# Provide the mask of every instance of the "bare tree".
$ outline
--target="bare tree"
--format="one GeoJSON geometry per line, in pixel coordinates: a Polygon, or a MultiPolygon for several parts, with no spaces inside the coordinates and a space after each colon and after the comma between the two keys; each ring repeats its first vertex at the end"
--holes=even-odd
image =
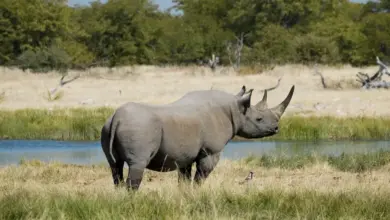
{"type": "Polygon", "coordinates": [[[203,59],[199,59],[195,62],[197,62],[197,65],[202,66],[209,66],[214,72],[216,68],[220,61],[219,56],[215,56],[214,52],[211,57],[211,59],[206,59],[208,58],[203,59]]]}
{"type": "Polygon", "coordinates": [[[214,72],[216,68],[219,63],[219,57],[217,56],[214,55],[216,54],[212,54],[212,58],[208,60],[208,63],[210,67],[214,72]]]}
{"type": "Polygon", "coordinates": [[[228,54],[229,61],[230,63],[236,71],[238,71],[240,67],[242,51],[244,44],[244,39],[246,35],[242,32],[240,35],[240,37],[235,36],[236,40],[236,42],[233,46],[231,42],[228,42],[227,45],[226,49],[228,54]],[[233,55],[234,60],[233,62],[232,57],[233,55]]]}

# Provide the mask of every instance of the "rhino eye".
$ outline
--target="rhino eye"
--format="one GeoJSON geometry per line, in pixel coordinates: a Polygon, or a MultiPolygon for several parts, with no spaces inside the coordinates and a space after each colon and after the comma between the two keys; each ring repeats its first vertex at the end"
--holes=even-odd
{"type": "Polygon", "coordinates": [[[256,118],[257,123],[258,122],[262,121],[262,118],[256,118]]]}

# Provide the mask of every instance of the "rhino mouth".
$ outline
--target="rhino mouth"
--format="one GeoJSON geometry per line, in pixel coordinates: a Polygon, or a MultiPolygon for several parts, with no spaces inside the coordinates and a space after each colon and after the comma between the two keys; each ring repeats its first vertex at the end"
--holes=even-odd
{"type": "Polygon", "coordinates": [[[274,135],[278,133],[278,130],[269,130],[264,133],[264,137],[270,136],[274,135]]]}
{"type": "Polygon", "coordinates": [[[262,138],[274,135],[278,133],[278,130],[268,130],[264,131],[258,134],[251,134],[239,133],[238,136],[249,139],[258,138],[262,138]]]}

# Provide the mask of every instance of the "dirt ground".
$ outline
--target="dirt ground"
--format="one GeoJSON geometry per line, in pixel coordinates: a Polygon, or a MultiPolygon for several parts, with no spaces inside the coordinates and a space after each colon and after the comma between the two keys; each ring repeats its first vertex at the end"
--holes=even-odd
{"type": "MultiPolygon", "coordinates": [[[[70,71],[69,78],[82,73],[80,78],[60,88],[63,94],[59,100],[51,101],[47,98],[48,91],[59,84],[60,77],[57,73],[41,74],[33,74],[16,69],[0,68],[0,109],[43,108],[66,107],[86,107],[109,106],[116,107],[127,102],[143,102],[153,104],[165,104],[176,100],[191,90],[219,89],[232,93],[236,93],[240,90],[242,85],[255,89],[252,97],[253,103],[259,101],[263,94],[262,89],[275,86],[281,77],[280,86],[276,89],[268,93],[268,103],[270,107],[278,104],[285,98],[291,86],[295,84],[295,92],[290,105],[286,110],[286,114],[314,115],[329,115],[342,117],[363,115],[370,116],[385,116],[390,115],[390,90],[361,90],[355,76],[360,71],[373,75],[379,67],[375,66],[367,68],[353,68],[349,66],[337,67],[318,67],[331,89],[324,89],[321,84],[320,77],[315,74],[314,68],[298,65],[276,66],[273,70],[257,74],[238,75],[229,68],[221,68],[213,72],[209,68],[195,67],[162,67],[146,66],[126,67],[110,70],[103,68],[97,68],[82,72],[70,71]]],[[[387,80],[388,76],[384,76],[382,80],[387,80]]]]}

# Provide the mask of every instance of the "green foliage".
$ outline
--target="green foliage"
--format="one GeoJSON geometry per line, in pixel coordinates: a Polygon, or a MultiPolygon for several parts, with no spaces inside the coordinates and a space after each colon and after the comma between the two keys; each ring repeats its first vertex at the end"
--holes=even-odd
{"type": "Polygon", "coordinates": [[[262,63],[271,63],[275,64],[292,63],[297,60],[296,53],[296,48],[293,41],[294,35],[291,30],[281,27],[280,25],[270,24],[263,28],[259,36],[260,40],[254,43],[253,48],[252,55],[252,59],[254,62],[257,60],[262,63]]]}
{"type": "Polygon", "coordinates": [[[0,65],[17,65],[24,69],[30,69],[34,72],[45,72],[52,70],[63,72],[70,68],[85,67],[92,64],[115,66],[138,64],[186,64],[206,59],[213,53],[219,56],[223,65],[230,65],[226,42],[236,42],[236,37],[245,34],[241,60],[243,64],[257,65],[296,63],[322,63],[326,64],[349,63],[356,65],[366,65],[375,63],[375,55],[385,60],[390,58],[390,14],[381,12],[389,9],[390,1],[370,2],[364,4],[341,0],[320,1],[314,0],[289,0],[267,1],[239,0],[174,0],[177,9],[181,10],[182,15],[174,15],[168,12],[159,11],[156,4],[149,0],[108,0],[106,4],[93,0],[89,6],[69,7],[66,0],[2,0],[0,4],[0,65]]]}

